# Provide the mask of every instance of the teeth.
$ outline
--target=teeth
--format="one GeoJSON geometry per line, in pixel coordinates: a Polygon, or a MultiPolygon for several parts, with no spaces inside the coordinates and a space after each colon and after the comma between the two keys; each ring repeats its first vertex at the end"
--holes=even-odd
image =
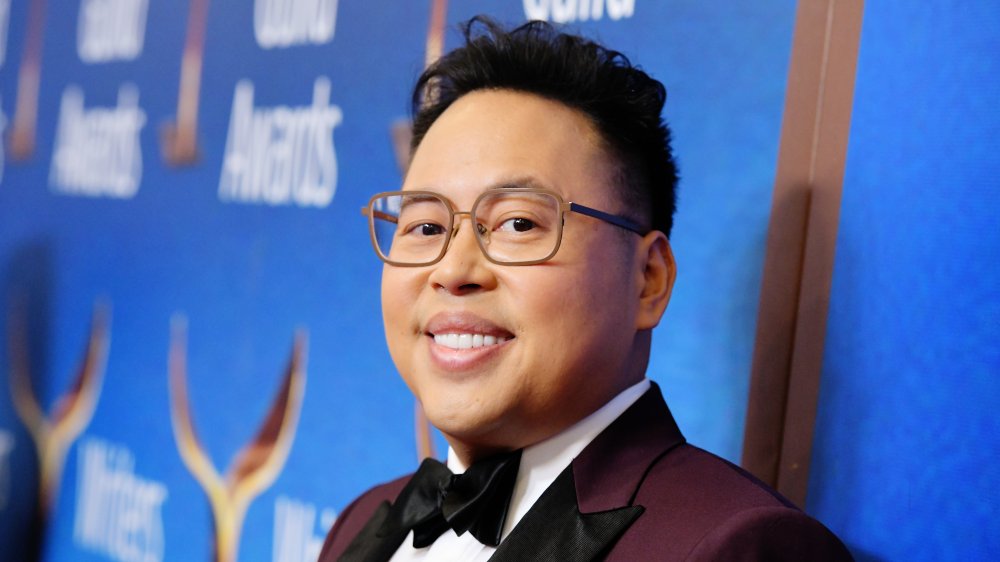
{"type": "Polygon", "coordinates": [[[450,333],[445,334],[434,334],[434,341],[438,344],[453,349],[468,349],[494,345],[505,342],[508,338],[490,335],[462,333],[463,334],[450,333]]]}

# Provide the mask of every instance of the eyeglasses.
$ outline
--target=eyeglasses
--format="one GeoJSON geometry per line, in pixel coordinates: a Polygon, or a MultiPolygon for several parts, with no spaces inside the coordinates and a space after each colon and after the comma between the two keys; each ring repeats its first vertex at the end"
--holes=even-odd
{"type": "Polygon", "coordinates": [[[528,188],[498,188],[486,191],[477,197],[470,211],[456,211],[450,202],[440,194],[429,191],[397,191],[375,194],[361,212],[367,216],[372,241],[379,258],[390,265],[408,267],[433,265],[445,256],[449,242],[458,231],[457,216],[466,215],[471,219],[478,246],[489,261],[501,265],[533,265],[549,260],[556,254],[561,243],[565,214],[571,212],[587,215],[644,236],[648,231],[630,219],[564,200],[559,194],[544,189],[528,188]]]}

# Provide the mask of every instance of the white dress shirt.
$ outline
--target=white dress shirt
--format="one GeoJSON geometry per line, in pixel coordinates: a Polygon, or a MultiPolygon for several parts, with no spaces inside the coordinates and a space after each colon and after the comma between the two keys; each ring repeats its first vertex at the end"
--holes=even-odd
{"type": "MultiPolygon", "coordinates": [[[[582,450],[600,433],[645,393],[650,388],[650,380],[644,379],[620,393],[601,408],[560,433],[546,440],[525,448],[522,453],[517,477],[501,539],[505,539],[541,495],[582,450]]],[[[460,561],[484,562],[492,556],[496,548],[480,544],[470,532],[459,536],[449,528],[430,546],[418,549],[413,547],[413,531],[409,533],[392,558],[391,562],[431,561],[436,562],[460,561]]],[[[463,473],[467,469],[458,458],[450,447],[446,465],[455,474],[463,473]]]]}

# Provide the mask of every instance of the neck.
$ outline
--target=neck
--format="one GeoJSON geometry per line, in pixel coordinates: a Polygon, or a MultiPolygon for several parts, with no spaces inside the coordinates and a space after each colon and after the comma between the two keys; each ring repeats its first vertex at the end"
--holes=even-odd
{"type": "MultiPolygon", "coordinates": [[[[636,399],[649,386],[638,387],[632,392],[632,387],[643,381],[643,376],[621,387],[598,406],[570,423],[562,424],[557,431],[548,432],[540,438],[521,443],[511,443],[507,446],[485,446],[480,443],[466,441],[445,434],[451,448],[449,459],[449,468],[456,472],[461,472],[483,459],[518,449],[528,449],[537,446],[541,447],[545,443],[554,443],[560,439],[562,435],[582,435],[573,428],[584,427],[585,420],[592,418],[605,420],[604,425],[610,422],[636,399]],[[605,413],[596,418],[599,411],[609,410],[613,415],[605,413]],[[631,391],[626,395],[625,390],[631,391]],[[618,405],[612,406],[612,402],[618,405]]],[[[548,447],[550,452],[555,450],[548,447]]],[[[595,427],[591,424],[586,427],[595,427]]],[[[589,430],[583,430],[585,434],[589,430]]]]}
{"type": "Polygon", "coordinates": [[[507,423],[503,431],[492,432],[488,435],[480,435],[481,439],[475,439],[443,433],[460,463],[467,468],[477,461],[497,454],[531,446],[561,433],[600,409],[626,389],[643,380],[648,365],[651,343],[651,330],[642,330],[637,333],[631,350],[620,369],[610,371],[620,373],[616,378],[607,380],[608,386],[600,390],[598,398],[587,396],[587,390],[577,386],[582,395],[565,397],[570,404],[590,406],[577,410],[569,409],[560,416],[552,416],[548,419],[526,419],[517,427],[507,423]]]}
{"type": "Polygon", "coordinates": [[[514,450],[514,448],[487,447],[464,443],[446,436],[450,446],[458,460],[466,469],[478,461],[499,454],[514,450]]]}

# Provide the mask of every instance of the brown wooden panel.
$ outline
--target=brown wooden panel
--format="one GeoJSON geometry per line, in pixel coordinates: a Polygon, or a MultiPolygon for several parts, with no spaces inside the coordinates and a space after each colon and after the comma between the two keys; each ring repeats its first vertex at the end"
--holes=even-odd
{"type": "Polygon", "coordinates": [[[863,0],[801,0],[798,4],[763,276],[742,460],[743,466],[800,505],[804,504],[820,375],[834,254],[851,112],[863,0]]]}

